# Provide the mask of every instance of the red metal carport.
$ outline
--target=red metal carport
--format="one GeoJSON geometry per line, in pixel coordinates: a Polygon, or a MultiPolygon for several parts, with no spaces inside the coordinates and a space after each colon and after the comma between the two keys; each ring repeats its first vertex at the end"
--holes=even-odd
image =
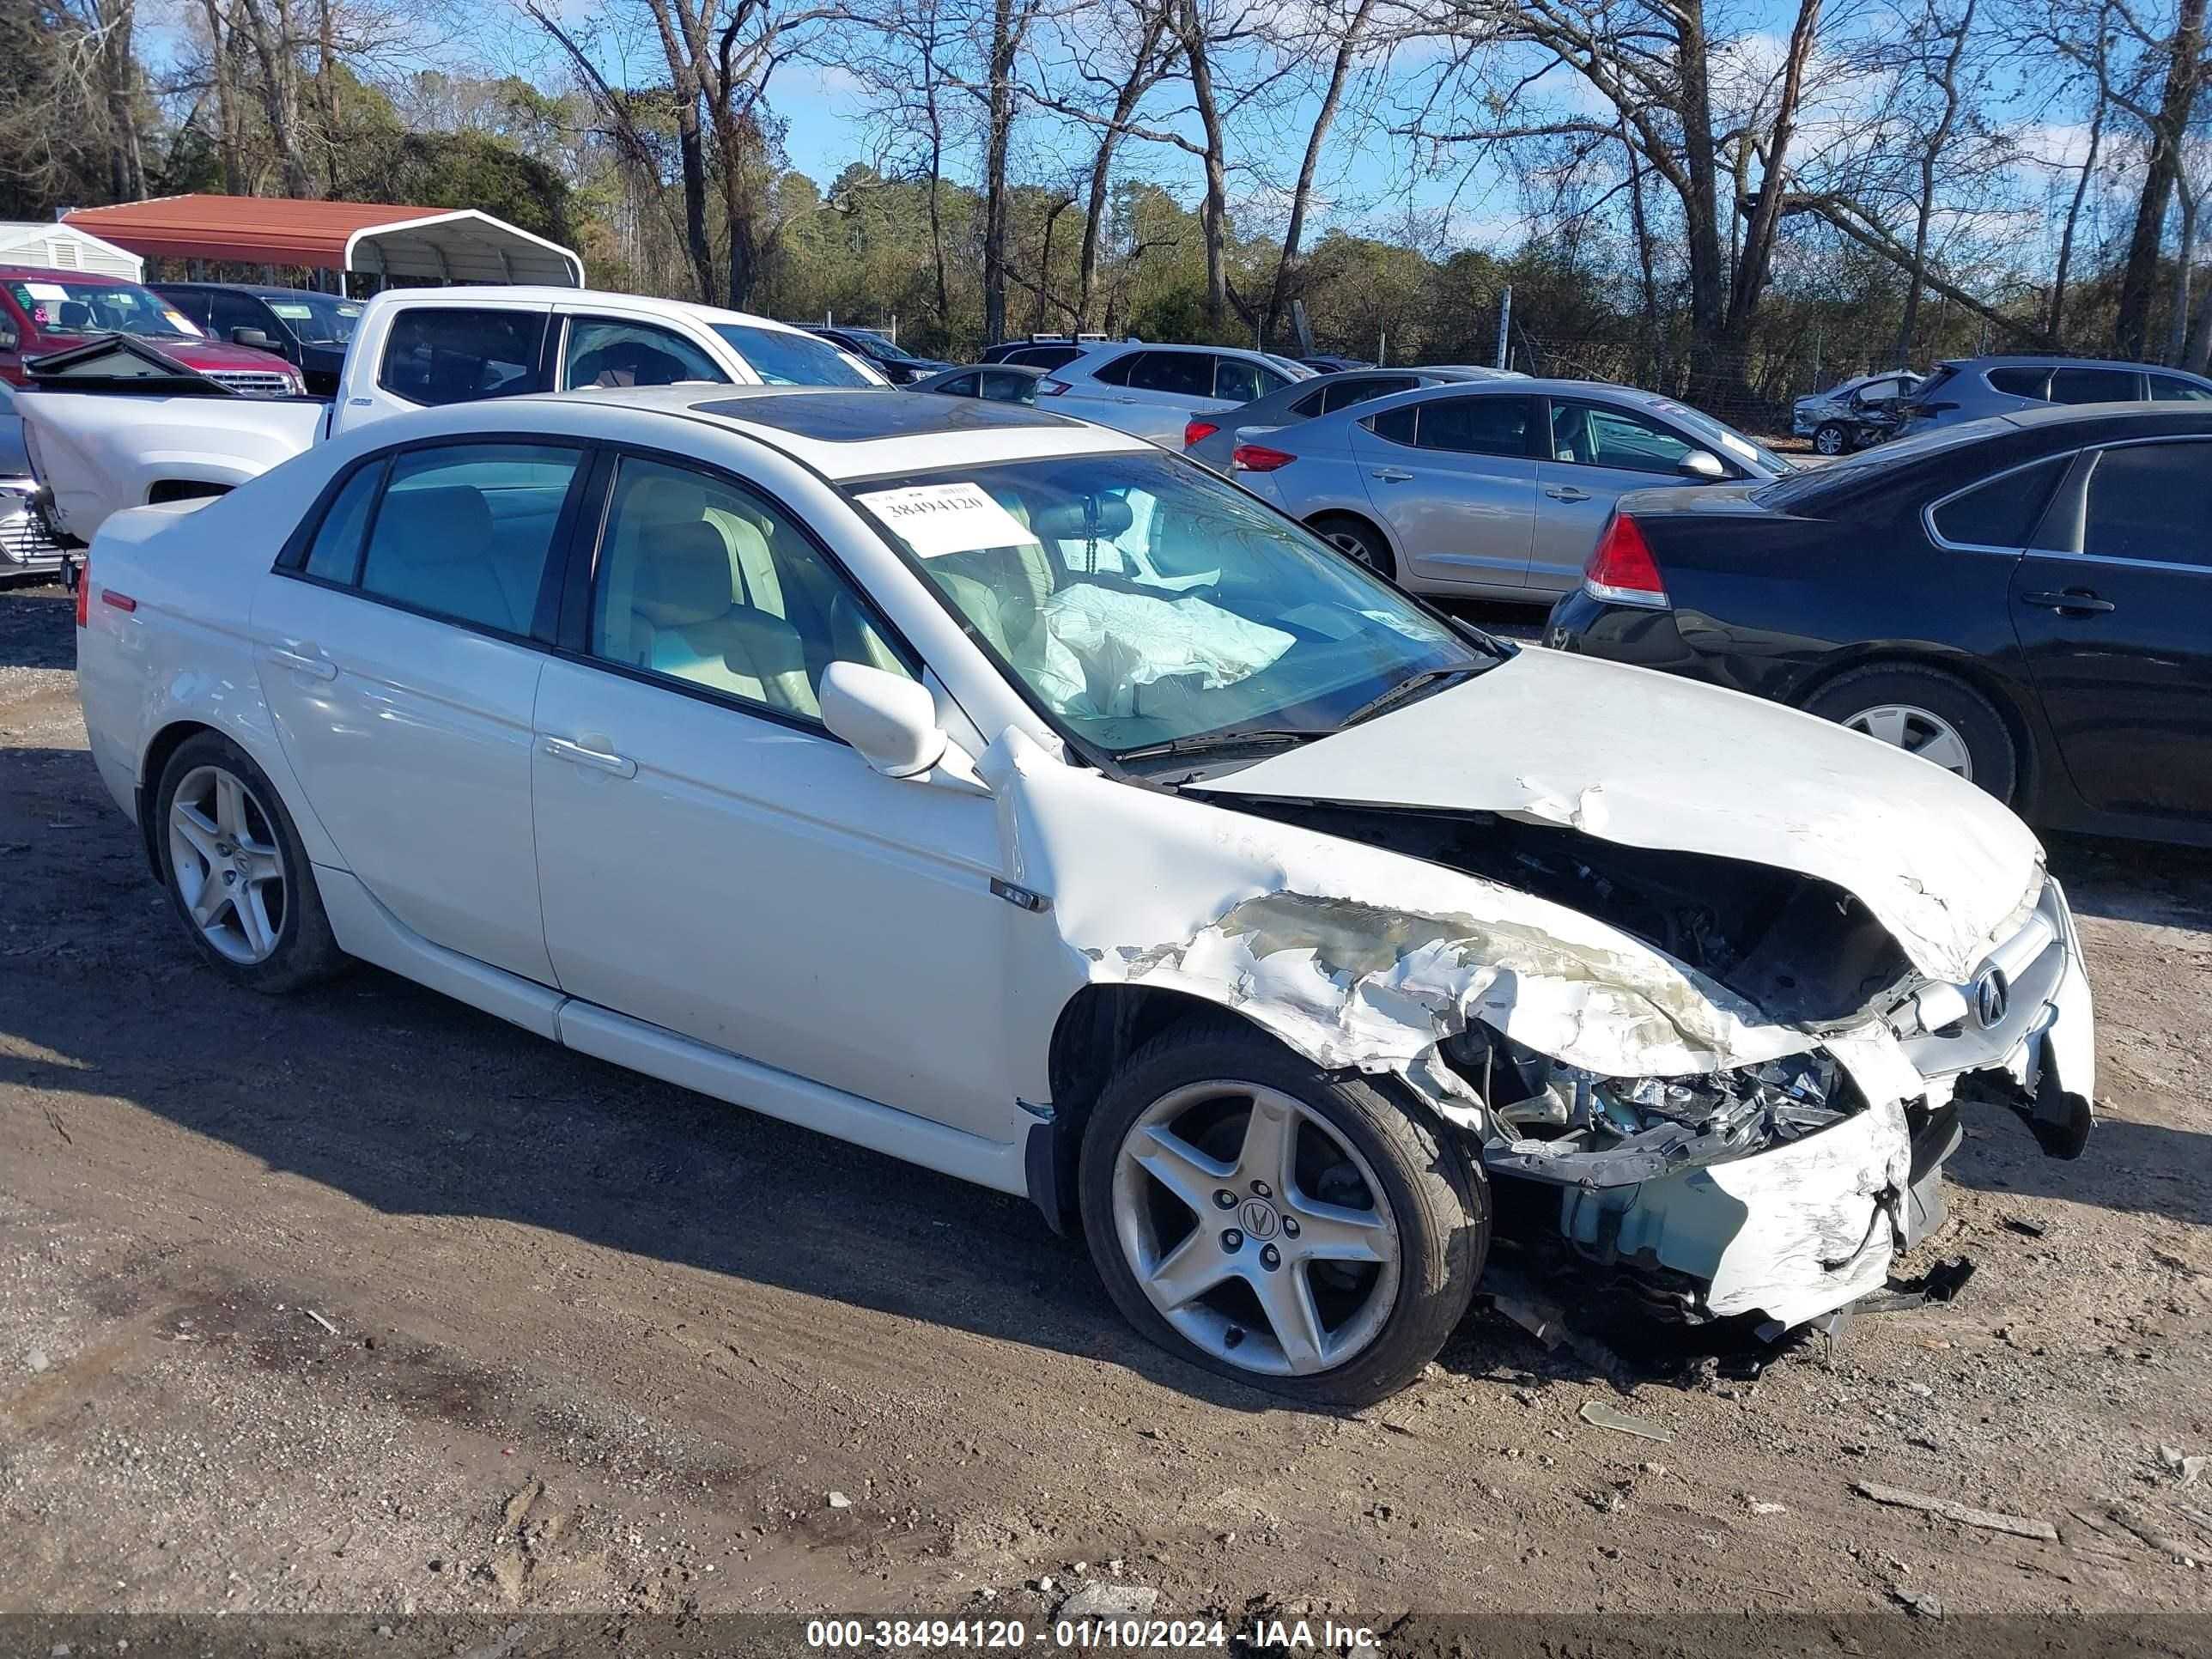
{"type": "Polygon", "coordinates": [[[427,283],[502,283],[581,287],[583,264],[576,252],[480,211],[356,203],[193,194],[70,211],[64,222],[144,257],[294,267],[374,275],[392,284],[427,283]]]}

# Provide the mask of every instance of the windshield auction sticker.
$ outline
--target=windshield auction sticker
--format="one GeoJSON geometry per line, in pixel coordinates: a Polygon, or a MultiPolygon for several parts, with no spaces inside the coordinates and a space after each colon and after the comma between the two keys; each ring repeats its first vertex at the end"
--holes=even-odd
{"type": "Polygon", "coordinates": [[[1039,539],[981,486],[969,481],[952,483],[909,487],[860,495],[857,499],[908,544],[917,556],[926,559],[988,549],[1034,544],[1039,539]]]}

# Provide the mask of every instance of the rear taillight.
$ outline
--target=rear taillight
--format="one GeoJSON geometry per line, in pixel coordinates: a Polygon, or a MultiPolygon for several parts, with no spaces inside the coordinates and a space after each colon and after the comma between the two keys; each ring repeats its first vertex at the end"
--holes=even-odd
{"type": "Polygon", "coordinates": [[[1669,603],[1656,561],[1640,526],[1632,516],[1617,511],[1610,518],[1585,567],[1583,588],[1592,598],[1607,602],[1666,609],[1669,603]]]}
{"type": "Polygon", "coordinates": [[[1184,431],[1184,441],[1187,447],[1194,447],[1220,429],[1218,424],[1198,419],[1194,419],[1187,422],[1184,431]]]}
{"type": "Polygon", "coordinates": [[[1247,443],[1237,446],[1232,452],[1232,464],[1235,470],[1258,472],[1271,472],[1295,460],[1295,455],[1262,445],[1247,443]]]}
{"type": "Polygon", "coordinates": [[[1064,394],[1071,389],[1071,383],[1048,376],[1039,381],[1037,388],[1038,395],[1056,397],[1064,394]]]}
{"type": "Polygon", "coordinates": [[[75,597],[75,622],[79,629],[88,625],[90,592],[89,560],[88,552],[77,566],[75,597]]]}

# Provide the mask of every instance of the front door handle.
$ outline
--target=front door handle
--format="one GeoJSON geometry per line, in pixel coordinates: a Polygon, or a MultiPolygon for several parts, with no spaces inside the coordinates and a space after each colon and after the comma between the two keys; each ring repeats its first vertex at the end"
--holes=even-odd
{"type": "Polygon", "coordinates": [[[1572,485],[1547,486],[1542,492],[1549,498],[1564,502],[1579,502],[1590,499],[1590,492],[1572,485]]]}
{"type": "Polygon", "coordinates": [[[335,679],[338,672],[336,664],[322,654],[311,644],[302,642],[304,649],[296,650],[283,647],[272,647],[267,653],[269,660],[276,665],[326,682],[335,679]]]}
{"type": "Polygon", "coordinates": [[[2104,599],[2086,590],[2070,589],[2062,592],[2038,592],[2023,595],[2027,603],[2066,614],[2082,615],[2110,613],[2117,610],[2114,602],[2104,599]]]}
{"type": "Polygon", "coordinates": [[[1371,476],[1380,482],[1395,483],[1412,481],[1416,475],[1412,471],[1393,466],[1386,466],[1374,470],[1371,476]]]}
{"type": "Polygon", "coordinates": [[[604,771],[625,779],[635,777],[638,768],[635,760],[615,753],[586,746],[583,744],[556,736],[548,736],[543,739],[542,749],[549,757],[604,771]]]}

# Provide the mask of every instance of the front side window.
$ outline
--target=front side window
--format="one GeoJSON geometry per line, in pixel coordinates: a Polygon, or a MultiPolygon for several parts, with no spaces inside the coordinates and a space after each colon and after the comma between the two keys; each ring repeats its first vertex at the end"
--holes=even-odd
{"type": "Polygon", "coordinates": [[[850,356],[824,340],[796,330],[771,329],[755,325],[714,323],[713,331],[734,349],[763,384],[772,386],[816,386],[853,387],[878,385],[882,383],[850,356]]]}
{"type": "Polygon", "coordinates": [[[1557,459],[1613,469],[1667,475],[1676,474],[1681,460],[1697,447],[1685,438],[1654,421],[1618,406],[1554,400],[1552,410],[1553,453],[1557,459]]]}
{"type": "Polygon", "coordinates": [[[276,342],[282,339],[281,326],[265,313],[260,303],[250,296],[217,289],[210,295],[210,331],[218,339],[234,340],[237,329],[258,330],[276,342]]]}
{"type": "Polygon", "coordinates": [[[676,332],[656,325],[606,319],[579,318],[570,321],[563,356],[562,385],[566,388],[669,386],[684,382],[727,383],[729,377],[697,345],[676,332]]]}
{"type": "Polygon", "coordinates": [[[514,635],[529,635],[538,611],[564,503],[579,469],[581,452],[562,447],[514,444],[468,444],[434,447],[398,454],[374,516],[358,580],[362,592],[452,620],[514,635]]]}
{"type": "Polygon", "coordinates": [[[2154,374],[2148,376],[2150,398],[2154,401],[2192,402],[2212,402],[2212,389],[2173,376],[2154,374]]]}
{"type": "Polygon", "coordinates": [[[974,397],[978,395],[980,383],[978,375],[971,374],[952,378],[933,389],[942,394],[960,397],[974,397]]]}
{"type": "Polygon", "coordinates": [[[362,303],[319,293],[302,291],[264,301],[302,343],[318,345],[343,345],[351,339],[362,312],[362,303]]]}
{"type": "Polygon", "coordinates": [[[994,373],[986,371],[981,377],[981,396],[989,400],[1015,403],[1035,404],[1037,388],[1037,376],[1008,373],[994,373]]]}
{"type": "Polygon", "coordinates": [[[1519,397],[1463,397],[1433,400],[1419,404],[1417,443],[1419,448],[1463,453],[1525,458],[1530,454],[1529,435],[1540,416],[1534,399],[1519,397]]]}
{"type": "Polygon", "coordinates": [[[2090,555],[2159,562],[2212,567],[2212,441],[2195,441],[2126,446],[2101,452],[2088,481],[2082,551],[2090,555]]]}
{"type": "Polygon", "coordinates": [[[402,309],[392,318],[380,379],[384,388],[415,404],[434,406],[538,392],[544,388],[539,365],[548,317],[543,311],[435,306],[402,309]]]}
{"type": "Polygon", "coordinates": [[[2070,404],[2139,400],[2142,396],[2140,377],[2131,371],[2094,368],[2059,368],[2052,373],[2049,394],[2051,402],[2070,404]]]}
{"type": "Polygon", "coordinates": [[[822,674],[832,661],[851,661],[911,677],[912,672],[848,582],[795,524],[770,505],[726,480],[656,459],[628,456],[619,467],[594,573],[588,649],[597,658],[725,695],[781,714],[818,721],[822,674]]]}
{"type": "Polygon", "coordinates": [[[1498,659],[1288,520],[1201,470],[1164,454],[1112,453],[951,468],[848,486],[848,495],[1037,705],[1091,745],[1115,755],[1202,737],[1214,742],[1252,732],[1322,736],[1414,676],[1475,672],[1498,659]]]}

